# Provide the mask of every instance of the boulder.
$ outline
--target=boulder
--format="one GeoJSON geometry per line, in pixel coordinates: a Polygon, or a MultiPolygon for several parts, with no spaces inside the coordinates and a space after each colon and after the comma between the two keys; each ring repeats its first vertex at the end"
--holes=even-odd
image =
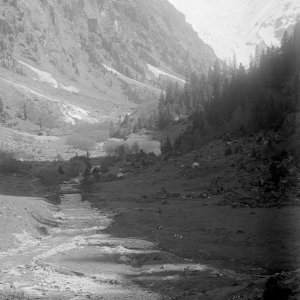
{"type": "Polygon", "coordinates": [[[192,168],[198,168],[200,166],[199,163],[195,162],[192,164],[192,168]]]}

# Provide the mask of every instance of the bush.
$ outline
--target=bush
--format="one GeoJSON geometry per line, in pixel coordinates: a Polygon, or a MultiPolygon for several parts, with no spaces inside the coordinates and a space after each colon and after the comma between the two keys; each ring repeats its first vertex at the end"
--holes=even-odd
{"type": "Polygon", "coordinates": [[[133,154],[138,154],[140,150],[140,149],[139,145],[137,141],[135,141],[130,148],[130,152],[133,154]]]}
{"type": "Polygon", "coordinates": [[[0,172],[5,173],[19,173],[24,170],[23,169],[22,162],[19,161],[15,158],[13,153],[8,152],[0,151],[0,172]]]}
{"type": "Polygon", "coordinates": [[[81,136],[89,138],[98,143],[102,142],[108,139],[109,137],[108,125],[106,124],[100,124],[96,123],[98,124],[83,124],[79,125],[76,129],[77,134],[81,136]]]}
{"type": "Polygon", "coordinates": [[[114,128],[110,130],[110,137],[115,138],[119,138],[123,139],[127,137],[131,132],[132,131],[128,128],[124,128],[120,127],[118,128],[114,128]]]}
{"type": "Polygon", "coordinates": [[[166,141],[161,148],[161,150],[163,154],[167,154],[167,155],[172,153],[173,151],[173,147],[170,139],[169,136],[168,136],[166,141]]]}
{"type": "Polygon", "coordinates": [[[67,138],[66,141],[67,144],[72,146],[77,149],[84,151],[88,151],[94,149],[96,145],[96,142],[92,139],[88,137],[82,136],[78,134],[74,134],[76,135],[72,135],[67,138]]]}
{"type": "Polygon", "coordinates": [[[36,176],[41,179],[41,181],[44,185],[51,186],[60,184],[64,181],[69,180],[78,176],[84,173],[88,165],[86,161],[84,161],[83,157],[74,157],[67,161],[56,161],[49,163],[38,170],[35,173],[36,176]]]}
{"type": "Polygon", "coordinates": [[[126,154],[127,156],[130,152],[128,145],[124,144],[120,145],[115,151],[115,154],[117,157],[122,159],[126,157],[126,154]]]}
{"type": "Polygon", "coordinates": [[[127,139],[125,143],[127,144],[130,149],[131,153],[135,154],[140,152],[140,150],[142,150],[146,153],[155,153],[156,155],[160,155],[161,153],[161,147],[160,142],[152,140],[140,138],[138,137],[132,136],[127,139]]]}
{"type": "Polygon", "coordinates": [[[37,174],[37,177],[40,178],[42,183],[47,186],[56,185],[60,183],[66,179],[65,175],[58,172],[58,166],[57,166],[54,164],[48,164],[48,165],[39,170],[37,174]]]}
{"type": "Polygon", "coordinates": [[[101,165],[100,170],[101,173],[107,173],[109,169],[109,167],[113,165],[115,161],[115,158],[114,158],[110,156],[106,156],[108,157],[104,157],[101,161],[101,165]]]}
{"type": "Polygon", "coordinates": [[[73,161],[70,161],[70,163],[68,167],[66,169],[66,171],[65,171],[68,178],[69,179],[77,177],[80,173],[83,174],[86,169],[87,166],[86,165],[83,161],[77,160],[73,161]]]}
{"type": "Polygon", "coordinates": [[[109,140],[104,142],[103,146],[103,150],[108,154],[106,155],[112,156],[116,155],[117,151],[123,143],[123,141],[116,139],[111,139],[109,140]]]}
{"type": "Polygon", "coordinates": [[[0,98],[0,113],[2,113],[4,109],[4,104],[2,98],[0,98]]]}

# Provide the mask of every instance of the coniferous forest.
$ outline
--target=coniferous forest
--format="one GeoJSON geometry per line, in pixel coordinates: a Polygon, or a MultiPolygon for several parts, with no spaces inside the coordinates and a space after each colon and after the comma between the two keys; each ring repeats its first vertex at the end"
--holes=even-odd
{"type": "Polygon", "coordinates": [[[191,124],[183,139],[190,137],[192,144],[197,142],[197,137],[210,133],[218,133],[233,132],[242,134],[262,130],[278,130],[282,125],[286,117],[299,109],[298,105],[300,82],[299,78],[300,68],[300,22],[298,22],[291,34],[285,33],[280,46],[268,48],[264,51],[257,50],[255,56],[250,58],[250,64],[247,70],[242,64],[238,65],[234,59],[228,65],[217,60],[207,75],[191,73],[183,88],[176,83],[170,84],[165,93],[160,96],[156,119],[156,124],[160,129],[164,129],[181,119],[188,118],[191,124]]]}

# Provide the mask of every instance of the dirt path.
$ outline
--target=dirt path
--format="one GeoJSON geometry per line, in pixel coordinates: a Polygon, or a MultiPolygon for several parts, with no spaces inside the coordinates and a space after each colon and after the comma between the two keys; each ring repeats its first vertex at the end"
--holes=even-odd
{"type": "Polygon", "coordinates": [[[171,254],[159,251],[153,243],[145,240],[134,238],[116,238],[105,233],[105,229],[113,222],[113,214],[108,211],[101,211],[92,208],[88,202],[82,201],[81,195],[75,185],[68,184],[61,186],[62,195],[60,205],[51,207],[53,219],[43,219],[39,220],[48,234],[44,238],[23,244],[21,248],[3,254],[0,258],[0,299],[169,299],[163,296],[150,291],[151,285],[154,281],[172,280],[184,275],[188,272],[207,274],[218,271],[203,265],[197,264],[177,258],[171,254]],[[149,284],[149,289],[143,288],[138,283],[142,281],[149,284]],[[155,263],[147,263],[154,257],[155,263]]]}

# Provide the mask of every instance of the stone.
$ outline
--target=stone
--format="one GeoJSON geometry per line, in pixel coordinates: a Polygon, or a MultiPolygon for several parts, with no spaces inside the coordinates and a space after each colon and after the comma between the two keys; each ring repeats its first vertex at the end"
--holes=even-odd
{"type": "Polygon", "coordinates": [[[122,173],[118,173],[117,176],[118,179],[120,179],[124,178],[124,174],[122,173]]]}
{"type": "Polygon", "coordinates": [[[200,166],[199,163],[195,162],[192,164],[192,168],[198,168],[200,166]]]}
{"type": "Polygon", "coordinates": [[[209,194],[208,196],[208,193],[204,192],[200,194],[200,197],[203,198],[208,198],[209,194]]]}
{"type": "Polygon", "coordinates": [[[127,264],[131,262],[131,259],[128,257],[123,255],[123,257],[122,255],[119,259],[120,262],[127,264]]]}
{"type": "Polygon", "coordinates": [[[239,203],[233,202],[235,203],[232,203],[231,207],[234,208],[238,208],[240,206],[239,203]]]}

